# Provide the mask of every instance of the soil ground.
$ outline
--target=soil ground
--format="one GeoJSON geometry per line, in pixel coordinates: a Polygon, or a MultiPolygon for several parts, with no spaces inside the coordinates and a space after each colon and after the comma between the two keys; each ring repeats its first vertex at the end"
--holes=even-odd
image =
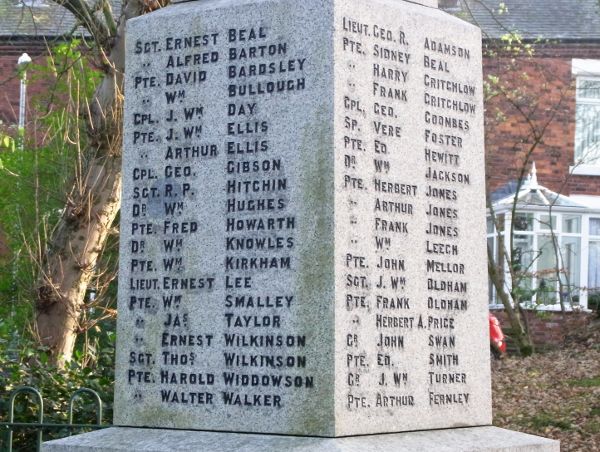
{"type": "Polygon", "coordinates": [[[502,360],[494,360],[492,365],[494,424],[499,427],[561,440],[561,451],[576,451],[589,452],[600,451],[600,321],[596,320],[587,329],[568,339],[561,349],[536,354],[529,358],[509,357],[502,360]]]}

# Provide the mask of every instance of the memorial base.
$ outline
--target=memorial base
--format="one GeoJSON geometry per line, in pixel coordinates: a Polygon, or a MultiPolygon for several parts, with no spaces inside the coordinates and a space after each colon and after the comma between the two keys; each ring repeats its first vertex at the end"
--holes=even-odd
{"type": "Polygon", "coordinates": [[[560,446],[558,441],[489,426],[454,429],[435,430],[338,438],[303,437],[194,431],[150,429],[115,427],[62,439],[46,442],[41,449],[45,452],[81,452],[86,451],[101,452],[124,451],[207,451],[216,452],[251,451],[272,452],[291,451],[297,452],[332,451],[363,452],[370,451],[384,452],[388,451],[401,452],[429,451],[442,452],[486,451],[509,452],[560,452],[560,446]]]}

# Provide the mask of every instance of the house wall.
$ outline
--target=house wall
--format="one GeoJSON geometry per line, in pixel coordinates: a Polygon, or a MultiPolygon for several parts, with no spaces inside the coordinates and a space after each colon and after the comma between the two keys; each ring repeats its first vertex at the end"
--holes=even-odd
{"type": "MultiPolygon", "coordinates": [[[[559,312],[546,311],[542,312],[526,311],[527,319],[531,333],[532,339],[537,349],[544,349],[558,347],[564,345],[567,338],[585,330],[589,323],[597,314],[593,313],[569,312],[563,314],[559,312]]],[[[509,349],[511,348],[510,333],[510,324],[504,310],[493,310],[492,312],[498,319],[504,332],[509,337],[507,342],[509,349]]]]}
{"type": "MultiPolygon", "coordinates": [[[[499,83],[492,86],[492,90],[501,85],[494,95],[487,94],[489,98],[486,102],[486,165],[488,189],[494,191],[511,180],[517,179],[527,153],[533,149],[530,161],[535,161],[539,183],[557,192],[567,195],[577,194],[600,195],[600,176],[569,176],[569,166],[573,165],[575,129],[575,81],[571,74],[572,58],[600,59],[600,44],[576,44],[537,45],[532,57],[488,56],[484,57],[484,76],[488,82],[491,76],[498,76],[499,83]]],[[[527,165],[525,175],[530,170],[527,165]]]]}

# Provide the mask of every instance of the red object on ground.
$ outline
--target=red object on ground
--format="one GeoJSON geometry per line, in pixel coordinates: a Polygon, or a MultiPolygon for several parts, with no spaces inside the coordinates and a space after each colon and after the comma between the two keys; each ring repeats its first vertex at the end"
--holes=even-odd
{"type": "Polygon", "coordinates": [[[493,314],[489,313],[489,318],[490,338],[491,346],[501,354],[506,354],[506,343],[505,336],[502,330],[498,319],[493,314]]]}

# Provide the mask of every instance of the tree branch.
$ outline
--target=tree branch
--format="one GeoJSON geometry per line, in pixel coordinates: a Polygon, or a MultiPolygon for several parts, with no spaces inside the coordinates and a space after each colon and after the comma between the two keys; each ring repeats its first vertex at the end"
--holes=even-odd
{"type": "Polygon", "coordinates": [[[107,49],[111,35],[108,26],[94,14],[89,5],[83,0],[54,0],[58,5],[62,6],[71,12],[81,23],[92,36],[92,37],[100,48],[107,49]]]}

